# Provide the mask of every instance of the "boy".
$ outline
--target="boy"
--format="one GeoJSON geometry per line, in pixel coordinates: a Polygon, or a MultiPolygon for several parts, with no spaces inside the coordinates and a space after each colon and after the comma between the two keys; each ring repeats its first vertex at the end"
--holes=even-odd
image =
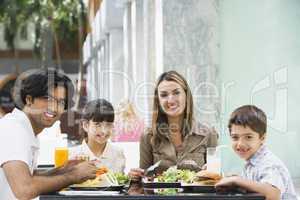
{"type": "Polygon", "coordinates": [[[112,134],[113,129],[114,125],[114,111],[113,107],[110,102],[109,102],[104,99],[98,99],[90,102],[84,107],[82,117],[82,125],[84,130],[86,134],[84,139],[81,145],[70,149],[70,158],[76,159],[82,157],[87,157],[91,160],[96,160],[99,164],[104,166],[113,172],[123,172],[125,167],[125,158],[123,150],[112,144],[108,141],[112,134]]]}
{"type": "Polygon", "coordinates": [[[216,185],[217,189],[220,189],[228,187],[238,186],[250,191],[256,192],[262,194],[266,197],[266,200],[282,200],[286,199],[291,200],[297,200],[296,193],[288,170],[281,160],[274,155],[265,145],[267,124],[267,119],[265,113],[257,107],[250,105],[246,105],[236,109],[231,115],[228,126],[232,143],[232,148],[240,157],[246,161],[246,163],[242,177],[236,176],[228,177],[224,178],[216,185]]]}
{"type": "Polygon", "coordinates": [[[62,167],[50,171],[42,174],[39,174],[35,171],[39,146],[37,135],[41,133],[43,129],[52,126],[60,117],[65,110],[70,107],[71,101],[74,91],[74,89],[70,79],[60,72],[54,69],[43,69],[22,73],[16,82],[14,99],[17,106],[12,112],[0,119],[0,200],[27,199],[32,199],[36,197],[40,194],[59,190],[73,183],[79,183],[95,177],[96,168],[93,162],[71,162],[62,167]]]}

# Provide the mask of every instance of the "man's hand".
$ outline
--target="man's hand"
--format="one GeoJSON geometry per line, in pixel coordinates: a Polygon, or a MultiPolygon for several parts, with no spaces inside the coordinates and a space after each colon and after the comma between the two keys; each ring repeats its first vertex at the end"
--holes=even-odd
{"type": "Polygon", "coordinates": [[[63,167],[58,168],[58,172],[60,172],[60,174],[65,173],[69,171],[75,166],[80,163],[84,161],[78,160],[69,160],[67,163],[62,166],[63,167]]]}
{"type": "Polygon", "coordinates": [[[70,166],[66,166],[68,169],[71,180],[73,180],[74,183],[80,183],[85,181],[89,179],[94,179],[96,176],[96,171],[97,169],[93,161],[84,161],[76,164],[75,162],[70,164],[70,166]]]}

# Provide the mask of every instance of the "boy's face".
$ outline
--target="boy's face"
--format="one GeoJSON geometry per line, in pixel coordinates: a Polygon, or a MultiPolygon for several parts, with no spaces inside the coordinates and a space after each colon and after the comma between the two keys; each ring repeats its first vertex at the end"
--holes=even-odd
{"type": "Polygon", "coordinates": [[[261,137],[260,136],[258,132],[253,131],[250,127],[246,126],[246,127],[239,125],[235,125],[233,124],[231,128],[231,135],[230,133],[232,143],[232,147],[233,149],[242,159],[247,160],[251,158],[257,151],[265,141],[265,135],[261,137]]]}
{"type": "Polygon", "coordinates": [[[105,144],[112,134],[113,128],[113,122],[104,122],[106,121],[100,122],[95,122],[91,120],[87,121],[84,121],[83,123],[83,127],[86,132],[88,135],[88,140],[90,141],[94,141],[100,144],[105,144]]]}

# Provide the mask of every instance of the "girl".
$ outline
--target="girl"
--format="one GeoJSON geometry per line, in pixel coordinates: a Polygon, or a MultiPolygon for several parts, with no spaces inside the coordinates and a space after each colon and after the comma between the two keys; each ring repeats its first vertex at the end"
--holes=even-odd
{"type": "Polygon", "coordinates": [[[90,160],[94,160],[99,161],[99,165],[106,167],[113,172],[123,172],[125,167],[125,157],[122,149],[119,148],[108,141],[112,134],[113,129],[114,117],[114,111],[113,107],[110,102],[103,99],[98,99],[88,103],[83,110],[82,121],[82,126],[86,134],[85,138],[80,146],[74,147],[70,149],[70,159],[86,158],[90,160]]]}

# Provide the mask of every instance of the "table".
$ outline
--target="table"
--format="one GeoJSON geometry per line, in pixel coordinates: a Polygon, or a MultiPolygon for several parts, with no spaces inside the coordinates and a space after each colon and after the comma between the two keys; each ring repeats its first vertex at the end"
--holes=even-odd
{"type": "Polygon", "coordinates": [[[145,189],[139,185],[135,185],[130,187],[127,193],[120,194],[114,195],[110,195],[88,196],[70,196],[60,195],[57,193],[48,194],[40,195],[40,200],[69,200],[73,199],[90,200],[94,200],[98,199],[105,200],[263,200],[266,198],[259,194],[254,193],[240,194],[227,194],[205,193],[180,193],[171,195],[167,195],[153,194],[153,190],[145,189]]]}
{"type": "Polygon", "coordinates": [[[196,194],[190,195],[186,194],[180,195],[133,195],[104,196],[102,195],[96,196],[72,196],[54,195],[48,194],[50,195],[42,195],[40,196],[40,200],[68,200],[72,199],[91,200],[101,199],[102,200],[262,200],[266,199],[262,196],[257,194],[229,195],[221,195],[215,194],[206,193],[202,194],[196,194]]]}

